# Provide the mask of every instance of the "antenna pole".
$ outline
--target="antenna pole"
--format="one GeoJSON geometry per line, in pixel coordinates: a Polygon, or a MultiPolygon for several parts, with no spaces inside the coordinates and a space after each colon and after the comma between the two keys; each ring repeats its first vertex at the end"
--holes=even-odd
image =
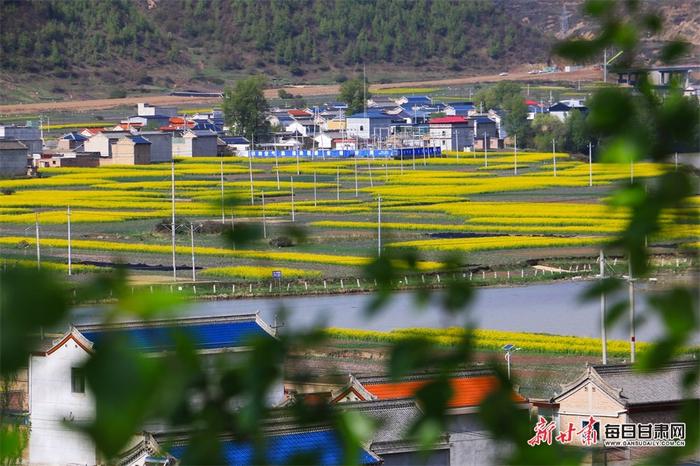
{"type": "Polygon", "coordinates": [[[290,177],[291,195],[291,212],[292,222],[295,222],[295,203],[294,186],[294,182],[293,177],[290,177]]]}
{"type": "Polygon", "coordinates": [[[263,234],[265,239],[267,239],[266,217],[265,204],[265,197],[264,190],[262,190],[261,193],[262,206],[263,224],[263,234]]]}
{"type": "Polygon", "coordinates": [[[553,139],[552,142],[552,147],[553,167],[553,172],[555,178],[557,176],[556,157],[556,148],[555,139],[553,139]]]}

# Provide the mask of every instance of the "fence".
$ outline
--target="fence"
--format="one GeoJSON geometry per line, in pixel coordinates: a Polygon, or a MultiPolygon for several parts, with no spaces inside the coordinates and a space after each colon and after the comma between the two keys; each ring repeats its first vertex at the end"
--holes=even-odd
{"type": "Polygon", "coordinates": [[[238,151],[239,154],[246,157],[267,158],[301,157],[314,159],[315,158],[325,159],[326,158],[349,158],[353,157],[366,158],[419,157],[441,156],[442,152],[440,147],[418,147],[414,148],[369,149],[339,150],[326,149],[306,150],[256,150],[238,151]]]}

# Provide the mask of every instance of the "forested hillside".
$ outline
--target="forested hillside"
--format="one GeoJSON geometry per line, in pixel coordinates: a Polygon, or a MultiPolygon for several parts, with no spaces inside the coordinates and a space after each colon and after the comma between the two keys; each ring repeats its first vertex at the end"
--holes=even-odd
{"type": "Polygon", "coordinates": [[[504,13],[504,5],[490,0],[377,0],[53,0],[0,0],[0,45],[5,52],[0,59],[3,70],[65,73],[92,66],[123,69],[123,65],[178,63],[222,70],[266,68],[279,75],[300,75],[310,71],[325,71],[332,67],[340,69],[361,63],[411,67],[427,65],[456,70],[466,67],[491,68],[513,58],[516,44],[519,50],[518,61],[541,61],[547,54],[542,34],[504,13]]]}

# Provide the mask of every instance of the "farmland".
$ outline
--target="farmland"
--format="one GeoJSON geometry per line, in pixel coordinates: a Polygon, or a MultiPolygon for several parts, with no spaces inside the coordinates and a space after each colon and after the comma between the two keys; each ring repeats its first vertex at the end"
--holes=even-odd
{"type": "MultiPolygon", "coordinates": [[[[448,258],[453,274],[478,271],[518,273],[522,279],[532,273],[532,261],[566,268],[586,262],[588,271],[598,248],[625,227],[630,215],[610,198],[613,187],[630,181],[631,166],[624,164],[589,164],[560,153],[518,153],[504,151],[483,153],[449,153],[440,158],[313,160],[290,158],[248,160],[241,157],[178,159],[174,165],[175,259],[180,280],[191,280],[192,256],[198,278],[208,281],[269,281],[272,271],[280,271],[285,280],[324,280],[357,279],[378,251],[380,222],[382,251],[393,254],[414,250],[421,256],[413,273],[432,274],[444,271],[448,258]],[[245,244],[229,231],[253,233],[245,244]]],[[[79,265],[137,264],[155,279],[172,273],[171,231],[173,202],[170,164],[89,168],[46,168],[39,178],[0,180],[0,249],[3,259],[25,263],[36,261],[38,235],[41,261],[66,265],[68,248],[67,229],[70,209],[72,263],[79,265]]],[[[663,213],[658,234],[647,239],[657,254],[675,254],[693,250],[698,241],[698,198],[692,198],[688,204],[663,213]]],[[[684,167],[639,162],[632,168],[636,181],[684,167]]],[[[92,266],[81,269],[77,280],[102,268],[92,266]]],[[[396,258],[396,264],[411,274],[409,265],[396,258]]]]}

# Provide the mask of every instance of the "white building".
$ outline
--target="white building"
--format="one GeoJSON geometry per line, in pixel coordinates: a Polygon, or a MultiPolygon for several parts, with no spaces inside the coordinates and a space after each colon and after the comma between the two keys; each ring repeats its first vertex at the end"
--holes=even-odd
{"type": "Polygon", "coordinates": [[[159,115],[164,115],[170,117],[177,116],[177,108],[173,107],[158,106],[154,106],[147,103],[137,103],[137,115],[144,117],[159,115]]]}
{"type": "MultiPolygon", "coordinates": [[[[346,132],[349,137],[356,137],[362,139],[368,139],[382,131],[389,133],[394,125],[394,117],[381,112],[373,111],[369,111],[365,113],[357,113],[346,118],[346,132]]],[[[401,119],[399,124],[404,122],[401,119]]]]}
{"type": "Polygon", "coordinates": [[[81,369],[92,353],[92,343],[76,330],[72,328],[67,334],[52,341],[42,350],[31,356],[29,363],[29,412],[30,430],[28,463],[33,464],[97,464],[97,455],[95,447],[88,438],[70,427],[71,423],[78,424],[88,422],[94,417],[94,402],[87,390],[84,375],[81,369]]]}
{"type": "Polygon", "coordinates": [[[473,146],[474,142],[474,134],[467,119],[463,116],[446,116],[444,117],[434,118],[430,120],[430,131],[429,133],[431,146],[436,146],[448,151],[455,150],[462,151],[473,146]]]}
{"type": "Polygon", "coordinates": [[[132,133],[125,131],[102,131],[92,136],[86,141],[84,143],[83,147],[86,152],[99,152],[102,157],[112,157],[113,148],[119,139],[132,133]]]}
{"type": "MultiPolygon", "coordinates": [[[[208,358],[205,364],[209,367],[217,367],[219,361],[211,361],[212,358],[226,358],[227,363],[242,356],[246,350],[249,339],[263,337],[274,338],[274,331],[255,314],[204,318],[187,318],[158,321],[87,325],[71,328],[66,334],[44,339],[41,347],[30,357],[28,372],[28,404],[30,427],[27,463],[46,465],[95,465],[99,460],[96,449],[89,437],[70,426],[90,423],[95,415],[95,404],[85,377],[83,367],[93,353],[100,350],[100,342],[110,335],[118,335],[132,341],[135,349],[155,356],[171,350],[175,345],[174,332],[183,332],[190,335],[194,346],[203,358],[208,358]]],[[[271,407],[284,402],[284,385],[279,381],[266,396],[271,407]]]]}

